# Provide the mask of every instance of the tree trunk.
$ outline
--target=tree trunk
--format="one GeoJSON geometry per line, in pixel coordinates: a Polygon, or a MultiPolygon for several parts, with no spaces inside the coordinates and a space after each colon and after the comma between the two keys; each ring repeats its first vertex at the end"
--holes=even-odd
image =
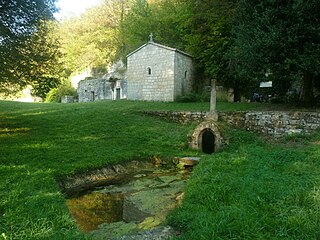
{"type": "Polygon", "coordinates": [[[301,90],[300,100],[302,104],[310,106],[314,104],[313,84],[313,75],[310,73],[306,73],[303,75],[302,82],[302,92],[301,90]]]}

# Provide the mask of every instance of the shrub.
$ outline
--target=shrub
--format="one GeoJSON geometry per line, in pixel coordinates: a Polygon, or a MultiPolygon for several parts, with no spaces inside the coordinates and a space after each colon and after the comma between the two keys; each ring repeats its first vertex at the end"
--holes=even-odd
{"type": "Polygon", "coordinates": [[[200,93],[198,93],[192,92],[178,97],[176,100],[178,102],[185,102],[183,103],[192,102],[209,102],[210,100],[210,92],[204,91],[200,93]]]}
{"type": "Polygon", "coordinates": [[[67,95],[77,97],[77,93],[75,89],[72,86],[68,85],[61,85],[60,87],[52,89],[50,91],[46,96],[45,102],[61,102],[61,99],[62,97],[67,95]]]}

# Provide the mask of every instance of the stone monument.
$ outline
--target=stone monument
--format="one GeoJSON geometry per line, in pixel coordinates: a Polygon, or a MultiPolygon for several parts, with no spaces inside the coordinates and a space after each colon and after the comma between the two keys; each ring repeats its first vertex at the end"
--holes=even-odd
{"type": "Polygon", "coordinates": [[[217,80],[213,79],[211,81],[211,89],[210,106],[210,110],[207,116],[207,119],[210,120],[217,121],[218,119],[218,114],[216,110],[216,100],[217,96],[216,87],[216,81],[217,80]]]}

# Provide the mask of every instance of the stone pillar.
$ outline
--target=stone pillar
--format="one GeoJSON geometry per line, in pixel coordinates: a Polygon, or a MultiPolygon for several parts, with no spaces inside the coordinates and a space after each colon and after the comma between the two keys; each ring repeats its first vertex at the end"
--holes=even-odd
{"type": "Polygon", "coordinates": [[[210,111],[208,115],[207,116],[208,119],[211,120],[217,121],[218,119],[218,114],[216,110],[216,99],[217,95],[216,90],[216,81],[217,80],[213,79],[211,81],[211,90],[210,107],[210,111]]]}

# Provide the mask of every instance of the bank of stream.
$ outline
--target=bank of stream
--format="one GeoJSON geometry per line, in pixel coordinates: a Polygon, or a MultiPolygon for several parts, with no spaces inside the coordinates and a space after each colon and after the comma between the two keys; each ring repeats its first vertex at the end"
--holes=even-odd
{"type": "Polygon", "coordinates": [[[76,194],[76,189],[83,191],[84,189],[79,182],[73,179],[73,182],[78,184],[65,185],[72,189],[72,193],[67,200],[67,204],[71,213],[81,230],[96,239],[164,239],[170,236],[177,234],[173,229],[165,225],[165,219],[168,213],[177,206],[182,199],[185,185],[190,174],[191,168],[178,167],[174,164],[156,164],[148,162],[143,163],[139,162],[131,162],[125,166],[108,168],[105,175],[99,169],[100,177],[94,176],[94,172],[86,175],[91,175],[84,183],[91,188],[80,194],[76,194]],[[113,175],[113,179],[106,175],[110,170],[119,172],[113,175]],[[156,234],[158,237],[150,238],[151,234],[156,234]],[[89,178],[96,184],[90,185],[89,178]],[[100,179],[101,184],[97,184],[97,179],[100,179]],[[102,179],[102,175],[109,180],[102,179]]]}

